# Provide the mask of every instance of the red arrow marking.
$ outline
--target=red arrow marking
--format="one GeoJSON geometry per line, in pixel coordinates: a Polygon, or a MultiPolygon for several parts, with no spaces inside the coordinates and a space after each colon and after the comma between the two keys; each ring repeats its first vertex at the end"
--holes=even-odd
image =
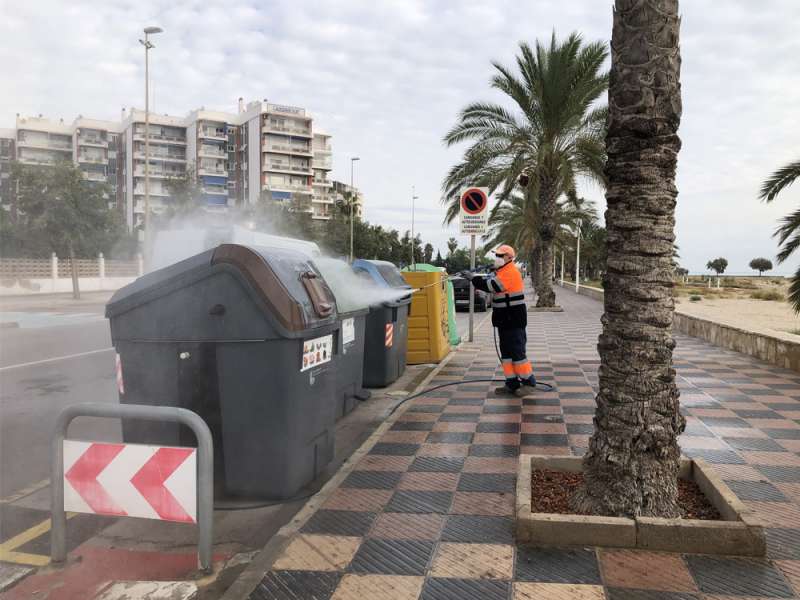
{"type": "Polygon", "coordinates": [[[192,519],[164,485],[164,483],[195,449],[189,448],[159,448],[155,453],[132,478],[131,482],[150,505],[163,520],[194,523],[192,519]]]}
{"type": "Polygon", "coordinates": [[[72,466],[65,476],[75,490],[95,513],[118,516],[127,516],[126,512],[120,507],[116,503],[96,479],[100,474],[125,447],[121,444],[101,444],[97,443],[91,445],[72,466]]]}

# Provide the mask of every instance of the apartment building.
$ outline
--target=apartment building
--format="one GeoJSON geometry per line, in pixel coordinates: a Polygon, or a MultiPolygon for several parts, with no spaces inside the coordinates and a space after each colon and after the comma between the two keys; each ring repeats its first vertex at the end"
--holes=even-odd
{"type": "Polygon", "coordinates": [[[11,194],[12,190],[10,176],[10,169],[11,163],[15,158],[15,149],[16,133],[14,129],[0,129],[0,206],[11,198],[11,194]]]}
{"type": "MultiPolygon", "coordinates": [[[[334,202],[330,172],[332,168],[331,135],[314,130],[313,118],[304,108],[258,101],[245,104],[240,98],[237,113],[197,109],[182,117],[150,113],[150,125],[146,132],[144,111],[134,109],[126,113],[124,108],[119,122],[95,120],[80,116],[70,125],[41,118],[17,118],[15,130],[0,130],[0,151],[26,164],[49,165],[61,160],[70,160],[79,165],[86,180],[110,184],[113,200],[124,213],[129,226],[134,227],[143,220],[145,197],[145,138],[149,138],[149,191],[151,212],[161,213],[170,203],[169,180],[194,174],[208,210],[223,210],[227,207],[267,201],[285,202],[294,209],[309,212],[314,219],[328,219],[334,202]]],[[[0,157],[0,174],[5,172],[0,157]]]]}

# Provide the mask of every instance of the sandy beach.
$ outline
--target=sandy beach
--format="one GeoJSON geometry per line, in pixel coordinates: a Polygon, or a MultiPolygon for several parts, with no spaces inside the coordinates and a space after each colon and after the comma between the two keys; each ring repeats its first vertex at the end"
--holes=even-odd
{"type": "Polygon", "coordinates": [[[800,317],[793,310],[787,302],[773,301],[765,301],[746,298],[734,299],[717,299],[706,297],[701,301],[691,302],[685,296],[676,300],[676,308],[679,312],[746,330],[781,338],[789,341],[800,342],[800,336],[789,331],[800,331],[800,317]]]}

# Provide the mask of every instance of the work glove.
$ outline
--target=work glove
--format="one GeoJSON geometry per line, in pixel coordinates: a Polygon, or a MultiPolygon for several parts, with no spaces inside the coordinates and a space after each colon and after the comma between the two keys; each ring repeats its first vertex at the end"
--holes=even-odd
{"type": "Polygon", "coordinates": [[[459,275],[464,278],[470,281],[475,277],[475,274],[467,270],[459,272],[459,275]]]}

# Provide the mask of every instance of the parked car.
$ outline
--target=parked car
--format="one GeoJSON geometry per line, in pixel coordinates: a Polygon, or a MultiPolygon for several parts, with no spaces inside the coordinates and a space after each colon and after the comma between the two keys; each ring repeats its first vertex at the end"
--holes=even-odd
{"type": "MultiPolygon", "coordinates": [[[[469,304],[469,296],[470,282],[462,277],[453,277],[451,279],[453,286],[455,306],[456,310],[463,309],[468,310],[469,304]]],[[[492,299],[490,294],[481,290],[474,289],[474,299],[475,311],[484,312],[492,306],[492,299]]]]}

